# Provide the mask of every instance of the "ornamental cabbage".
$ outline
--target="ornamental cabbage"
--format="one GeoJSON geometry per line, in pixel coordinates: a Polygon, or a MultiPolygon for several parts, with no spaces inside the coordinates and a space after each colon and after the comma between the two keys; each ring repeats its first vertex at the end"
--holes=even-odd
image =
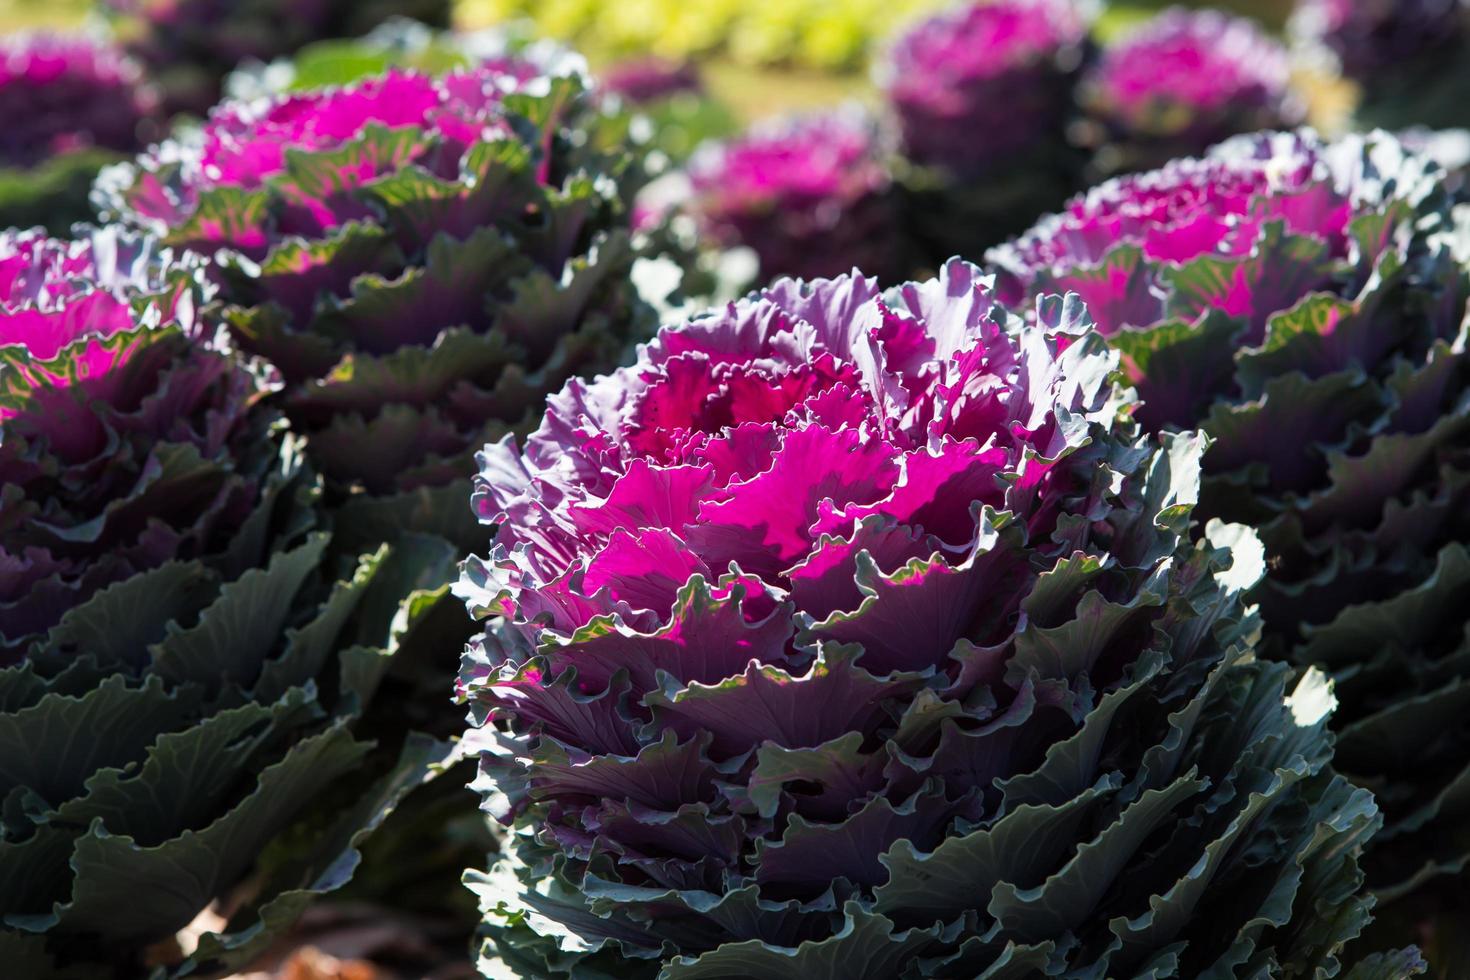
{"type": "Polygon", "coordinates": [[[1302,120],[1303,106],[1290,90],[1290,66],[1286,48],[1265,34],[1253,20],[1210,10],[1190,10],[1176,7],[1165,10],[1128,37],[1104,50],[1097,64],[1085,75],[1078,94],[1097,131],[1087,137],[1099,155],[1094,167],[1103,173],[1147,169],[1179,156],[1194,155],[1235,134],[1292,125],[1302,120]]]}
{"type": "Polygon", "coordinates": [[[936,15],[902,34],[878,69],[878,77],[901,133],[901,153],[912,169],[903,180],[910,197],[905,208],[931,261],[938,263],[953,254],[973,255],[1024,227],[1037,214],[1059,206],[1080,183],[1080,156],[1069,147],[1065,133],[1074,108],[1073,89],[1089,46],[1092,8],[1077,0],[985,0],[936,15]]]}
{"type": "Polygon", "coordinates": [[[477,529],[464,504],[474,449],[508,430],[533,426],[542,400],[574,373],[610,367],[642,323],[643,312],[628,280],[633,257],[619,177],[626,161],[595,150],[582,127],[588,112],[579,76],[545,78],[529,63],[503,60],[439,77],[399,69],[347,86],[220,105],[194,141],[167,143],[106,177],[97,195],[105,212],[160,234],[169,244],[217,255],[223,318],[238,346],[273,363],[286,379],[285,412],[328,487],[339,543],[369,549],[407,529],[440,534],[466,549],[477,529]]]}
{"type": "Polygon", "coordinates": [[[34,33],[0,36],[0,118],[7,120],[0,138],[0,226],[40,224],[60,232],[89,217],[88,192],[98,169],[140,149],[155,122],[156,99],[151,88],[143,83],[141,69],[115,47],[83,34],[34,33]]]}
{"type": "Polygon", "coordinates": [[[742,136],[700,148],[689,161],[687,169],[690,190],[689,211],[708,240],[721,247],[745,246],[755,251],[763,278],[785,275],[806,278],[834,275],[854,267],[891,270],[904,260],[897,241],[898,209],[881,156],[875,122],[859,111],[842,111],[760,123],[742,136]]]}
{"type": "Polygon", "coordinates": [[[200,268],[112,228],[71,243],[12,231],[0,236],[0,795],[0,960],[14,977],[144,975],[146,948],[170,937],[256,872],[254,896],[221,934],[205,934],[187,962],[158,964],[193,976],[226,971],[257,954],[312,896],[349,878],[359,839],[417,779],[436,748],[414,740],[396,768],[350,733],[410,620],[392,621],[404,588],[426,572],[414,559],[379,550],[336,584],[321,566],[327,543],[310,510],[311,483],[264,405],[279,383],[235,357],[199,322],[200,268]],[[330,798],[331,813],[312,812],[330,798]]]}
{"type": "Polygon", "coordinates": [[[690,61],[671,61],[654,57],[644,57],[619,62],[607,67],[599,76],[602,87],[633,105],[640,105],[656,102],[681,93],[702,94],[703,87],[697,67],[690,61]]]}
{"type": "Polygon", "coordinates": [[[1363,926],[1372,900],[1357,895],[1356,847],[1378,822],[1371,796],[1331,773],[1325,719],[1331,697],[1316,674],[1284,702],[1288,668],[1249,656],[1254,620],[1237,599],[1261,571],[1257,544],[1244,528],[1215,523],[1207,546],[1186,541],[1205,440],[1191,434],[1141,441],[1109,381],[1118,365],[1076,298],[1044,297],[1026,327],[996,304],[988,278],[956,259],[936,279],[884,292],[863,274],[810,282],[783,280],[725,309],[660,332],[630,368],[562,390],[524,449],[511,437],[484,449],[474,502],[483,521],[497,527],[490,556],[467,560],[458,591],[489,626],[465,653],[459,693],[471,704],[486,809],[513,829],[492,873],[467,876],[487,915],[482,967],[490,976],[844,980],[976,976],[1336,976],[1338,947],[1363,926]]]}
{"type": "Polygon", "coordinates": [[[126,38],[130,52],[145,64],[162,89],[167,113],[185,112],[202,116],[221,96],[223,79],[242,62],[251,61],[271,62],[317,40],[362,35],[395,15],[446,27],[451,0],[102,0],[103,6],[117,22],[119,34],[126,38]]]}
{"type": "Polygon", "coordinates": [[[140,69],[117,49],[86,36],[39,33],[0,36],[0,112],[7,121],[0,138],[0,165],[27,167],[54,156],[92,147],[125,152],[136,152],[147,134],[142,130],[154,111],[153,95],[143,83],[140,69]]]}
{"type": "Polygon", "coordinates": [[[1344,706],[1337,716],[1339,768],[1376,793],[1388,827],[1367,857],[1370,881],[1385,900],[1424,885],[1442,889],[1447,913],[1463,899],[1470,846],[1458,832],[1470,812],[1460,788],[1470,776],[1470,736],[1463,723],[1470,671],[1464,596],[1470,576],[1465,504],[1470,481],[1470,365],[1466,356],[1466,215],[1459,215],[1459,241],[1450,231],[1440,170],[1383,133],[1325,144],[1307,132],[1238,137],[1201,159],[1176,161],[1161,170],[1101,185],[993,256],[1008,300],[1069,290],[1083,297],[1117,348],[1144,404],[1137,415],[1150,430],[1202,427],[1215,441],[1204,462],[1201,515],[1254,524],[1274,569],[1252,595],[1264,612],[1268,653],[1330,670],[1344,706]]]}
{"type": "Polygon", "coordinates": [[[1463,125],[1465,96],[1470,93],[1470,71],[1465,70],[1464,50],[1470,39],[1470,3],[1462,0],[1297,0],[1290,24],[1293,33],[1308,50],[1325,51],[1344,75],[1360,85],[1359,118],[1372,124],[1394,128],[1414,125],[1447,126],[1463,125]]]}

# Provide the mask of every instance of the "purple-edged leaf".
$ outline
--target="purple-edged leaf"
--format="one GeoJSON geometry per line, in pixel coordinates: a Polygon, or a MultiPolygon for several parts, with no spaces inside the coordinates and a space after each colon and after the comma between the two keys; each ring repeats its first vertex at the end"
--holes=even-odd
{"type": "Polygon", "coordinates": [[[710,569],[694,555],[671,532],[651,527],[633,534],[620,527],[612,532],[604,546],[588,565],[582,580],[582,590],[592,596],[605,589],[613,602],[626,603],[632,610],[652,612],[659,621],[666,617],[677,600],[678,592],[693,575],[711,578],[710,569]]]}
{"type": "Polygon", "coordinates": [[[441,333],[429,346],[407,346],[381,356],[349,353],[318,381],[309,382],[290,397],[290,413],[307,426],[327,425],[335,414],[351,412],[369,414],[388,403],[429,407],[446,398],[454,387],[462,383],[492,388],[503,369],[516,361],[517,352],[500,333],[481,334],[465,328],[451,328],[441,333]]]}
{"type": "Polygon", "coordinates": [[[1035,686],[1029,681],[1023,684],[1008,706],[995,717],[980,722],[957,712],[935,719],[939,733],[935,743],[921,747],[901,731],[894,744],[907,743],[887,770],[895,787],[904,792],[911,792],[927,780],[936,779],[953,793],[974,793],[977,799],[989,801],[996,780],[1012,772],[1026,772],[1041,760],[1042,747],[1068,729],[1067,719],[1050,704],[1038,702],[1035,686]]]}
{"type": "Polygon", "coordinates": [[[1129,326],[1144,327],[1158,323],[1165,317],[1164,304],[1156,289],[1153,276],[1139,247],[1131,245],[1121,245],[1109,250],[1099,265],[1073,268],[1045,270],[1038,276],[1034,291],[1038,294],[1078,294],[1100,329],[1110,336],[1129,326]]]}
{"type": "Polygon", "coordinates": [[[1135,415],[1148,430],[1188,427],[1201,417],[1216,398],[1229,394],[1235,371],[1234,355],[1239,334],[1245,329],[1239,320],[1213,308],[1192,322],[1173,320],[1142,328],[1122,330],[1110,337],[1110,342],[1121,352],[1123,372],[1138,389],[1142,404],[1135,415]]]}
{"type": "Polygon", "coordinates": [[[972,554],[955,566],[942,554],[910,561],[890,574],[883,574],[868,553],[858,553],[855,582],[864,599],[853,612],[837,611],[808,628],[813,637],[862,645],[864,669],[877,673],[937,667],[973,622],[975,604],[989,591],[1001,592],[1001,581],[1018,569],[1006,532],[996,532],[986,520],[983,524],[972,554]]]}
{"type": "Polygon", "coordinates": [[[706,804],[687,804],[674,811],[657,811],[615,800],[604,800],[601,805],[581,812],[581,827],[567,828],[572,837],[594,834],[600,845],[614,847],[629,858],[636,859],[646,855],[669,855],[690,862],[706,860],[728,867],[736,863],[746,831],[745,820],[738,816],[714,816],[706,804]]]}
{"type": "Polygon", "coordinates": [[[1159,275],[1169,288],[1168,317],[1191,321],[1212,308],[1242,319],[1250,326],[1242,342],[1255,345],[1264,337],[1267,321],[1274,312],[1294,306],[1300,297],[1330,282],[1330,264],[1327,243],[1313,237],[1289,234],[1282,222],[1269,222],[1251,254],[1244,258],[1204,255],[1176,267],[1164,266],[1159,275]]]}
{"type": "Polygon", "coordinates": [[[896,805],[881,797],[870,800],[840,822],[824,823],[810,822],[797,815],[790,817],[779,842],[758,846],[755,880],[779,893],[785,891],[802,892],[823,888],[839,877],[869,887],[883,884],[889,873],[880,859],[897,841],[905,841],[920,849],[928,849],[940,840],[953,817],[964,809],[965,800],[948,800],[943,793],[919,793],[896,805]]]}
{"type": "Polygon", "coordinates": [[[791,673],[777,666],[752,660],[741,673],[714,684],[694,682],[682,688],[670,684],[644,695],[642,703],[652,709],[654,726],[669,728],[687,738],[698,732],[711,733],[710,753],[718,758],[734,758],[764,743],[791,749],[816,747],[851,731],[868,731],[888,717],[890,700],[911,695],[924,683],[917,673],[876,676],[857,664],[854,652],[838,652],[828,646],[802,674],[791,673]]]}
{"type": "Polygon", "coordinates": [[[583,691],[602,690],[617,671],[626,669],[636,693],[662,688],[657,676],[660,671],[679,681],[713,684],[744,673],[749,663],[782,664],[787,660],[786,645],[794,630],[789,618],[778,610],[758,622],[748,622],[742,606],[747,587],[737,584],[718,596],[702,578],[694,577],[681,589],[667,625],[650,633],[641,633],[611,619],[596,619],[569,637],[548,637],[538,652],[545,656],[556,674],[569,666],[576,667],[583,691]]]}
{"type": "Polygon", "coordinates": [[[393,280],[363,275],[353,282],[351,297],[318,316],[318,329],[328,336],[337,337],[370,354],[387,354],[407,345],[429,346],[445,328],[460,326],[479,328],[487,322],[487,306],[503,288],[527,269],[526,259],[518,253],[514,243],[494,227],[485,227],[460,241],[441,234],[430,243],[424,265],[411,267],[393,280]]]}
{"type": "Polygon", "coordinates": [[[666,732],[661,740],[644,746],[635,756],[591,755],[543,737],[534,751],[534,774],[530,781],[530,794],[535,799],[552,798],[570,804],[569,798],[586,798],[587,802],[618,799],[631,805],[673,812],[683,805],[711,801],[715,770],[704,754],[708,738],[693,737],[681,743],[673,732],[666,732]]]}
{"type": "Polygon", "coordinates": [[[389,127],[370,121],[353,139],[329,150],[305,150],[289,146],[284,149],[284,172],[272,180],[290,210],[305,212],[309,217],[291,214],[291,230],[316,234],[326,232],[345,222],[370,218],[370,211],[360,199],[358,189],[379,174],[399,172],[424,155],[428,141],[422,131],[413,126],[389,127]]]}
{"type": "Polygon", "coordinates": [[[360,194],[378,206],[403,247],[410,251],[425,248],[437,234],[444,233],[464,239],[477,228],[504,224],[509,219],[519,219],[540,196],[527,147],[511,139],[476,143],[465,156],[458,180],[446,180],[418,167],[404,168],[366,183],[360,194]]]}
{"type": "Polygon", "coordinates": [[[296,330],[304,330],[324,297],[341,296],[348,291],[353,279],[360,275],[393,276],[404,267],[404,257],[384,230],[374,225],[354,221],[344,224],[322,239],[289,238],[274,247],[261,263],[258,270],[228,269],[226,274],[238,280],[237,289],[261,302],[278,304],[288,312],[296,330]]]}
{"type": "Polygon", "coordinates": [[[1262,347],[1243,352],[1240,358],[1240,379],[1245,397],[1257,397],[1268,379],[1294,371],[1316,378],[1349,369],[1373,370],[1390,352],[1411,342],[1416,321],[1395,310],[1383,308],[1383,295],[1394,291],[1390,284],[1380,284],[1367,301],[1349,302],[1327,294],[1309,294],[1299,303],[1271,317],[1262,347]]]}
{"type": "Polygon", "coordinates": [[[233,187],[218,187],[201,194],[195,207],[185,220],[170,227],[165,239],[169,244],[208,253],[219,247],[230,247],[257,259],[268,250],[271,230],[271,200],[266,192],[233,187]]]}
{"type": "Polygon", "coordinates": [[[874,567],[883,572],[891,573],[912,560],[926,558],[936,553],[940,543],[929,538],[915,528],[898,524],[883,515],[875,514],[861,519],[847,535],[823,535],[809,557],[788,572],[792,596],[800,609],[817,621],[825,620],[835,612],[856,610],[861,604],[865,595],[857,584],[858,556],[866,552],[874,567]]]}
{"type": "Polygon", "coordinates": [[[476,697],[495,705],[501,705],[513,712],[530,734],[545,735],[589,752],[627,756],[636,755],[638,750],[632,727],[622,713],[622,701],[630,686],[625,675],[611,677],[607,690],[589,694],[582,693],[574,667],[555,679],[548,679],[535,661],[507,677],[500,677],[476,697]]]}

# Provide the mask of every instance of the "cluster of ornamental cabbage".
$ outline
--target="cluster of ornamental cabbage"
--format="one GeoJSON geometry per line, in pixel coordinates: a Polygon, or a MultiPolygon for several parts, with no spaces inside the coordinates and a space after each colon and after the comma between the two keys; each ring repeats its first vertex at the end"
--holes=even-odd
{"type": "Polygon", "coordinates": [[[7,120],[0,138],[0,227],[43,225],[59,233],[90,216],[87,201],[90,187],[101,167],[139,150],[153,134],[157,102],[139,67],[114,46],[84,34],[29,33],[0,36],[0,118],[7,120]]]}
{"type": "Polygon", "coordinates": [[[279,383],[263,368],[236,358],[198,316],[205,289],[200,265],[110,228],[70,243],[13,231],[0,236],[0,794],[0,960],[15,977],[95,976],[98,963],[122,976],[143,975],[145,947],[169,939],[254,868],[264,876],[257,896],[224,931],[202,935],[180,972],[222,971],[246,963],[315,893],[336,887],[361,835],[391,808],[436,750],[416,741],[387,772],[366,762],[371,746],[351,734],[398,642],[396,582],[419,574],[385,548],[360,558],[350,576],[336,582],[321,565],[328,538],[317,523],[312,481],[266,403],[279,383]],[[330,821],[317,814],[310,835],[294,830],[323,797],[339,803],[330,821]],[[267,866],[256,866],[267,843],[291,839],[267,866]]]}
{"type": "Polygon", "coordinates": [[[468,501],[474,449],[504,433],[532,429],[544,398],[576,373],[611,369],[645,321],[629,272],[633,258],[621,180],[627,157],[596,149],[583,127],[591,116],[580,71],[549,73],[522,61],[492,61],[439,77],[397,70],[352,86],[217,106],[204,126],[156,147],[101,179],[95,197],[112,224],[69,241],[13,230],[0,237],[0,855],[0,960],[23,975],[215,975],[245,966],[290,925],[311,897],[348,881],[366,835],[443,761],[449,747],[406,731],[458,727],[443,705],[471,621],[446,591],[457,560],[479,535],[468,501]],[[180,949],[172,938],[211,907],[230,923],[180,949]]]}
{"type": "MultiPolygon", "coordinates": [[[[1297,977],[1399,980],[1425,971],[1413,941],[1444,957],[1469,909],[1470,728],[1470,521],[1470,219],[1435,166],[1382,133],[1327,143],[1306,132],[1219,138],[1297,120],[1284,51],[1243,20],[1174,10],[1099,53],[1085,0],[995,0],[934,17],[897,41],[880,73],[890,118],[845,111],[765,127],[690,160],[688,207],[708,242],[755,251],[768,287],[655,334],[639,291],[628,199],[644,174],[576,65],[493,58],[437,75],[398,67],[349,85],[232,101],[99,179],[92,198],[106,228],[0,233],[0,964],[22,976],[214,976],[247,967],[319,896],[348,882],[370,834],[455,752],[411,730],[456,728],[444,704],[456,653],[485,807],[506,833],[490,871],[469,873],[484,918],[476,946],[486,976],[644,980],[916,980],[927,977],[1297,977]],[[988,255],[989,272],[945,254],[975,254],[1055,205],[1060,211],[988,255]],[[1066,203],[1081,182],[1196,155],[1108,182],[1066,203]],[[916,263],[938,276],[883,288],[916,263]]],[[[371,26],[395,3],[109,0],[175,110],[208,108],[228,66],[371,26]]],[[[131,61],[96,43],[27,38],[0,57],[0,100],[12,117],[0,157],[14,167],[84,147],[133,152],[156,108],[131,61]]],[[[1464,26],[1456,0],[1372,13],[1365,4],[1308,0],[1298,22],[1356,73],[1464,26]]],[[[634,64],[607,89],[633,104],[691,85],[683,65],[634,64]]]]}
{"type": "Polygon", "coordinates": [[[1326,669],[1337,683],[1337,767],[1375,794],[1388,822],[1365,859],[1371,886],[1409,933],[1416,923],[1439,915],[1441,939],[1463,918],[1470,847],[1462,831],[1470,809],[1470,736],[1464,724],[1470,667],[1465,598],[1470,592],[1470,528],[1464,520],[1470,477],[1470,362],[1467,358],[1467,213],[1449,207],[1436,168],[1382,133],[1325,144],[1305,133],[1237,137],[1202,159],[1177,160],[1161,170],[1101,185],[993,256],[1007,302],[1065,290],[1081,296],[1117,351],[1143,402],[1138,417],[1149,431],[1201,428],[1214,442],[1205,459],[1199,516],[1251,523],[1261,534],[1272,570],[1249,597],[1261,605],[1268,655],[1326,669]]]}
{"type": "Polygon", "coordinates": [[[698,186],[688,207],[717,244],[747,244],[761,257],[763,276],[834,274],[856,266],[881,273],[885,268],[935,268],[953,254],[974,256],[1025,228],[1040,213],[1060,207],[1071,193],[1100,177],[1159,165],[1174,156],[1196,154],[1231,135],[1300,123],[1304,106],[1291,89],[1287,50],[1249,20],[1212,11],[1169,8],[1100,53],[1090,37],[1096,5],[1088,0],[980,0],[925,20],[898,38],[876,71],[887,103],[886,118],[834,141],[810,135],[842,124],[822,119],[756,132],[706,153],[690,171],[698,186]],[[877,227],[870,207],[854,208],[855,184],[867,199],[892,181],[904,203],[897,220],[877,227]],[[752,187],[750,160],[776,161],[752,187]],[[841,179],[847,171],[875,174],[871,179],[841,179]],[[881,249],[882,265],[872,266],[864,260],[881,249]]]}
{"type": "MultiPolygon", "coordinates": [[[[524,448],[512,437],[485,448],[474,499],[482,520],[497,527],[489,556],[468,560],[458,591],[488,626],[465,653],[459,691],[472,707],[486,809],[507,824],[509,838],[490,874],[469,876],[486,912],[481,967],[489,976],[845,980],[934,977],[1339,976],[1339,951],[1369,920],[1356,851],[1380,822],[1371,795],[1332,772],[1326,682],[1311,673],[1288,695],[1290,668],[1251,656],[1258,620],[1240,601],[1262,573],[1259,546],[1246,528],[1212,521],[1202,542],[1190,541],[1206,437],[1140,435],[1113,380],[1119,361],[1076,297],[1042,296],[1023,318],[999,306],[990,278],[956,259],[934,279],[884,290],[864,275],[777,283],[726,308],[661,331],[629,368],[563,389],[524,448]]],[[[1414,953],[1363,958],[1348,976],[1399,978],[1419,969],[1414,953]]]]}

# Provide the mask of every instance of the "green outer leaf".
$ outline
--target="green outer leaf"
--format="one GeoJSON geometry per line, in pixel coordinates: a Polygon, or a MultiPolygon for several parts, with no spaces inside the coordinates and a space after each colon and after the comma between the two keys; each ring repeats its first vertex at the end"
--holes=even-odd
{"type": "Polygon", "coordinates": [[[60,658],[72,658],[84,652],[95,658],[101,667],[138,670],[148,666],[144,654],[150,645],[164,638],[164,628],[169,623],[186,620],[218,594],[219,583],[199,562],[175,560],[127,578],[99,591],[91,599],[69,610],[47,636],[42,649],[33,654],[40,663],[50,663],[60,658]]]}
{"type": "Polygon", "coordinates": [[[469,482],[467,478],[439,487],[424,487],[387,496],[352,495],[337,508],[334,517],[334,547],[339,553],[354,554],[375,548],[380,541],[392,541],[406,531],[440,537],[454,544],[460,553],[468,551],[484,532],[469,504],[469,482]]]}
{"type": "Polygon", "coordinates": [[[141,847],[155,847],[191,828],[207,826],[213,817],[228,808],[242,773],[252,770],[256,759],[290,740],[322,716],[313,691],[297,688],[271,705],[252,702],[210,716],[188,729],[160,735],[150,748],[142,766],[133,772],[101,768],[87,782],[86,793],[57,807],[54,822],[61,826],[87,827],[99,819],[111,835],[129,836],[141,847]]]}
{"type": "Polygon", "coordinates": [[[1006,879],[996,883],[988,908],[1007,934],[1024,941],[1037,941],[1076,929],[1096,908],[1145,839],[1163,823],[1177,807],[1209,786],[1208,782],[1193,778],[1182,778],[1161,789],[1150,789],[1132,803],[1098,837],[1079,845],[1067,864],[1035,888],[1021,888],[1006,879]]]}
{"type": "Polygon", "coordinates": [[[200,706],[201,692],[192,687],[169,691],[158,676],[135,685],[122,675],[112,675],[80,697],[52,693],[14,714],[0,714],[0,797],[24,786],[54,807],[80,792],[87,778],[100,769],[125,766],[139,759],[158,732],[189,725],[200,706]]]}
{"type": "Polygon", "coordinates": [[[1039,882],[1075,842],[1079,831],[1103,798],[1118,788],[1116,776],[1107,776],[1059,806],[1020,805],[987,829],[945,839],[934,851],[920,855],[908,841],[899,841],[880,860],[889,870],[889,881],[875,889],[875,912],[922,912],[941,919],[975,906],[977,896],[987,896],[1001,881],[1039,882]]]}
{"type": "Polygon", "coordinates": [[[76,843],[72,863],[75,873],[71,901],[56,910],[57,927],[73,933],[93,933],[113,942],[148,942],[183,927],[222,890],[232,884],[251,863],[265,843],[287,824],[322,787],[356,767],[370,747],[353,741],[345,726],[338,724],[299,743],[263,772],[255,789],[242,802],[201,831],[190,830],[156,847],[142,847],[128,837],[110,835],[99,818],[76,843]]]}
{"type": "Polygon", "coordinates": [[[263,659],[261,652],[277,645],[304,584],[317,570],[328,543],[328,535],[315,533],[303,546],[274,555],[266,568],[254,569],[221,588],[219,597],[202,613],[198,625],[183,629],[171,625],[167,636],[153,649],[153,671],[173,683],[197,683],[212,691],[229,682],[249,687],[258,679],[263,659]]]}
{"type": "Polygon", "coordinates": [[[408,794],[451,767],[458,756],[458,747],[415,734],[407,740],[395,765],[313,842],[310,854],[293,856],[293,861],[278,868],[281,889],[266,889],[269,899],[234,916],[227,933],[205,933],[190,958],[166,974],[177,978],[220,974],[244,969],[297,920],[311,901],[348,883],[361,860],[360,847],[408,794]]]}
{"type": "Polygon", "coordinates": [[[845,926],[827,940],[805,942],[795,948],[775,947],[757,940],[727,944],[697,957],[682,957],[669,963],[659,974],[659,980],[745,980],[756,977],[768,980],[891,980],[905,962],[937,943],[940,927],[900,931],[889,918],[867,911],[855,902],[845,908],[845,926]]]}

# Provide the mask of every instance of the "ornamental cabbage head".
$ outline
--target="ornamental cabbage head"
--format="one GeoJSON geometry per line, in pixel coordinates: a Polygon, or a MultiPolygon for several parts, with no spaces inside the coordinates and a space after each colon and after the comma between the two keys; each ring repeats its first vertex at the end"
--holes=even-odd
{"type": "Polygon", "coordinates": [[[692,61],[672,61],[655,57],[644,57],[622,61],[607,67],[599,76],[599,81],[604,90],[617,95],[632,105],[640,105],[657,101],[682,93],[699,94],[703,88],[697,67],[692,61]]]}
{"type": "Polygon", "coordinates": [[[1067,128],[1075,109],[1073,89],[1091,47],[1090,32],[1095,6],[1082,0],[984,0],[935,15],[902,34],[878,69],[878,77],[900,131],[905,217],[932,268],[952,255],[975,255],[1023,228],[1035,215],[1058,207],[1080,184],[1083,156],[1067,143],[1067,128]]]}
{"type": "Polygon", "coordinates": [[[1235,134],[1292,125],[1301,121],[1303,106],[1290,90],[1290,66],[1286,48],[1271,38],[1251,19],[1231,16],[1215,10],[1189,10],[1177,7],[1165,10],[1125,39],[1104,49],[1098,63],[1084,76],[1079,97],[1099,132],[1089,137],[1103,158],[1096,164],[1101,171],[1137,170],[1159,165],[1176,156],[1194,155],[1235,134]]]}
{"type": "Polygon", "coordinates": [[[805,279],[837,274],[855,266],[890,270],[903,260],[896,242],[898,212],[881,156],[875,122],[862,112],[845,110],[759,124],[737,138],[704,146],[689,160],[690,211],[706,238],[722,247],[745,246],[757,253],[762,277],[786,275],[805,279]]]}
{"type": "Polygon", "coordinates": [[[1463,50],[1470,41],[1470,4],[1463,0],[1297,0],[1290,24],[1292,32],[1308,51],[1325,51],[1338,70],[1360,86],[1359,118],[1369,123],[1394,128],[1416,125],[1462,126],[1464,99],[1470,91],[1470,71],[1464,70],[1463,50]]]}
{"type": "Polygon", "coordinates": [[[0,136],[0,167],[30,167],[48,158],[94,147],[130,154],[140,148],[148,135],[144,128],[152,119],[156,102],[150,89],[143,82],[141,69],[116,48],[88,36],[45,33],[0,36],[0,113],[7,122],[0,136]]]}
{"type": "Polygon", "coordinates": [[[1206,547],[1186,542],[1203,438],[1137,439],[1110,380],[1118,364],[1075,298],[1045,297],[1026,326],[997,305],[988,278],[956,259],[936,279],[884,291],[862,274],[809,282],[783,280],[727,308],[662,331],[627,369],[563,389],[524,448],[511,438],[485,448],[474,504],[497,529],[489,558],[468,560],[458,591],[489,628],[466,652],[459,687],[477,725],[486,809],[514,828],[497,868],[472,880],[487,916],[484,969],[492,975],[835,980],[975,976],[1203,976],[1319,969],[1335,976],[1335,950],[1364,924],[1369,901],[1356,896],[1355,848],[1377,821],[1370,795],[1330,773],[1324,717],[1330,698],[1317,677],[1282,704],[1287,667],[1252,661],[1239,592],[1261,573],[1249,532],[1217,523],[1206,547]]]}
{"type": "Polygon", "coordinates": [[[960,178],[982,178],[1016,167],[1016,159],[1037,160],[1061,138],[1072,108],[1072,87],[1089,41],[1092,10],[1076,0],[1001,0],[971,4],[941,13],[914,26],[893,45],[879,71],[884,92],[898,119],[905,158],[917,164],[936,167],[960,178]]]}
{"type": "Polygon", "coordinates": [[[140,67],[111,44],[85,34],[23,33],[0,37],[0,118],[7,120],[0,138],[0,227],[43,225],[59,233],[93,216],[87,200],[98,170],[142,148],[156,125],[156,98],[152,86],[144,82],[140,67]]]}
{"type": "Polygon", "coordinates": [[[200,268],[113,228],[70,243],[12,231],[0,236],[0,795],[0,961],[16,976],[143,975],[146,947],[170,938],[253,873],[260,888],[224,931],[205,935],[188,962],[163,964],[193,976],[226,971],[256,955],[313,895],[345,882],[357,842],[419,775],[432,750],[414,741],[398,765],[378,760],[350,733],[407,624],[392,622],[402,589],[424,570],[384,550],[364,558],[343,582],[322,573],[326,536],[315,527],[298,455],[282,441],[264,402],[279,384],[225,350],[199,320],[200,268]]]}
{"type": "Polygon", "coordinates": [[[1470,742],[1461,723],[1467,678],[1464,592],[1470,561],[1463,503],[1470,483],[1470,367],[1466,351],[1465,214],[1452,229],[1439,167],[1382,133],[1325,144],[1308,133],[1239,137],[1202,158],[1104,184],[993,256],[1009,299],[1069,290],[1083,296],[1118,349],[1144,404],[1138,415],[1148,429],[1201,428],[1215,440],[1204,462],[1201,514],[1254,524],[1274,569],[1253,595],[1264,611],[1268,652],[1331,671],[1341,700],[1337,765],[1378,794],[1389,829],[1368,857],[1372,881],[1386,898],[1462,869],[1470,850],[1453,832],[1470,812],[1456,790],[1470,772],[1470,742]]]}
{"type": "Polygon", "coordinates": [[[626,160],[596,151],[582,126],[589,112],[579,76],[545,77],[529,63],[503,60],[439,76],[397,69],[352,85],[220,105],[193,141],[167,143],[107,177],[98,194],[105,212],[156,232],[172,245],[217,255],[221,316],[239,346],[272,362],[287,380],[286,413],[329,486],[339,542],[370,548],[405,529],[438,533],[463,544],[475,535],[475,523],[462,506],[475,448],[508,430],[533,426],[542,399],[574,373],[604,369],[614,363],[644,315],[627,276],[634,258],[618,179],[626,160]]]}
{"type": "Polygon", "coordinates": [[[1389,71],[1436,48],[1455,46],[1467,28],[1464,0],[1398,0],[1390,4],[1371,0],[1298,0],[1293,15],[1292,29],[1299,36],[1321,43],[1336,56],[1339,66],[1347,77],[1365,83],[1376,81],[1382,72],[1389,71]]]}

